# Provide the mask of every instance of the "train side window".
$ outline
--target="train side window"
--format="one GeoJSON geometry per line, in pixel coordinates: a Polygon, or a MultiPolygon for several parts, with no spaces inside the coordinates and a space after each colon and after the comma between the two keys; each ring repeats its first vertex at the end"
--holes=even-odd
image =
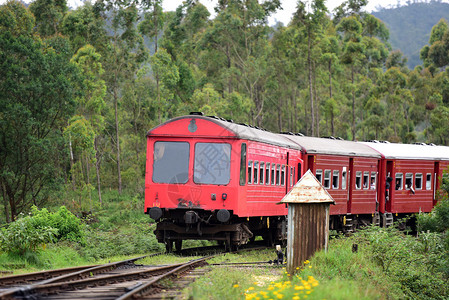
{"type": "Polygon", "coordinates": [[[334,170],[333,173],[332,184],[332,188],[334,189],[338,189],[339,187],[339,172],[338,170],[334,170]]]}
{"type": "Polygon", "coordinates": [[[270,184],[270,163],[266,163],[265,180],[265,184],[268,185],[270,184]]]}
{"type": "Polygon", "coordinates": [[[423,174],[422,173],[419,173],[415,174],[415,189],[420,190],[422,189],[423,178],[423,174]]]}
{"type": "Polygon", "coordinates": [[[321,185],[322,183],[322,174],[323,174],[321,169],[317,169],[316,172],[316,176],[315,174],[316,179],[320,182],[321,185]]]}
{"type": "Polygon", "coordinates": [[[276,185],[279,185],[280,183],[280,164],[277,164],[276,167],[276,185]]]}
{"type": "Polygon", "coordinates": [[[295,183],[299,181],[301,178],[301,168],[302,170],[301,166],[302,167],[301,163],[298,163],[298,167],[297,178],[295,183]]]}
{"type": "Polygon", "coordinates": [[[395,178],[395,190],[402,190],[403,188],[403,174],[401,173],[396,173],[395,178]]]}
{"type": "Polygon", "coordinates": [[[264,180],[265,168],[265,162],[260,162],[259,177],[259,182],[260,184],[264,184],[264,180]]]}
{"type": "Polygon", "coordinates": [[[432,177],[431,173],[427,173],[426,176],[426,190],[431,190],[432,188],[432,177]]]}
{"type": "Polygon", "coordinates": [[[242,143],[241,148],[241,153],[240,172],[240,184],[241,186],[245,185],[246,180],[245,175],[246,177],[246,144],[244,143],[242,143]]]}
{"type": "Polygon", "coordinates": [[[257,161],[255,161],[254,164],[254,169],[253,173],[254,177],[253,183],[256,184],[258,184],[259,167],[259,162],[257,161]]]}
{"type": "Polygon", "coordinates": [[[406,190],[410,190],[412,186],[413,182],[413,173],[406,173],[405,178],[405,186],[406,190]]]}
{"type": "Polygon", "coordinates": [[[363,188],[365,189],[369,189],[369,173],[370,172],[366,171],[364,172],[363,173],[363,188]]]}
{"type": "Polygon", "coordinates": [[[377,183],[376,172],[371,172],[370,188],[370,189],[375,190],[377,185],[377,183]]]}
{"type": "Polygon", "coordinates": [[[248,184],[251,184],[252,182],[253,177],[252,179],[253,174],[252,176],[253,170],[253,161],[248,161],[248,184]]]}
{"type": "Polygon", "coordinates": [[[331,170],[325,170],[324,173],[324,184],[323,184],[326,189],[329,189],[331,186],[331,170]]]}
{"type": "Polygon", "coordinates": [[[286,171],[285,165],[282,165],[281,168],[281,185],[284,186],[285,184],[285,176],[286,174],[285,169],[286,171]]]}
{"type": "Polygon", "coordinates": [[[346,189],[347,181],[347,172],[345,168],[344,168],[342,172],[342,189],[344,190],[346,189]]]}
{"type": "Polygon", "coordinates": [[[293,181],[295,177],[294,174],[295,176],[295,169],[294,167],[290,167],[290,187],[293,186],[294,182],[293,181]]]}
{"type": "Polygon", "coordinates": [[[273,162],[271,169],[271,185],[274,185],[275,183],[275,170],[276,166],[273,162]]]}
{"type": "Polygon", "coordinates": [[[355,187],[356,189],[360,189],[362,188],[361,184],[362,186],[362,171],[357,171],[356,174],[355,187]]]}

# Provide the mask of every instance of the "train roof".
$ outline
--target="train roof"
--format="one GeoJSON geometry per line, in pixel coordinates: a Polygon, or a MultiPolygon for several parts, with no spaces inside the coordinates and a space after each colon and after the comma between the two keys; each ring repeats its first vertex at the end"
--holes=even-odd
{"type": "MultiPolygon", "coordinates": [[[[235,138],[249,140],[294,149],[301,150],[301,146],[282,135],[274,133],[252,126],[244,124],[240,124],[217,117],[213,116],[187,115],[172,119],[150,130],[147,134],[147,136],[156,135],[160,135],[158,129],[171,123],[176,122],[185,121],[185,119],[190,120],[201,120],[211,122],[232,133],[232,136],[226,135],[220,137],[235,138]]],[[[215,132],[214,136],[219,137],[218,132],[215,132]]]]}
{"type": "Polygon", "coordinates": [[[356,142],[338,139],[330,138],[323,138],[303,136],[291,135],[283,135],[285,136],[301,146],[308,154],[319,154],[340,155],[349,156],[372,157],[379,158],[381,157],[380,153],[376,151],[372,148],[366,145],[356,142]]]}
{"type": "Polygon", "coordinates": [[[360,142],[374,149],[383,155],[387,159],[411,159],[434,160],[449,160],[449,147],[443,146],[439,146],[423,144],[405,144],[382,142],[360,142]]]}

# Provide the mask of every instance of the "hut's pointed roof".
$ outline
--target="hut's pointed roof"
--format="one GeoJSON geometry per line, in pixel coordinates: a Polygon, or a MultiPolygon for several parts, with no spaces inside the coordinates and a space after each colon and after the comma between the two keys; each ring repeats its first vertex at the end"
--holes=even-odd
{"type": "Polygon", "coordinates": [[[321,184],[309,169],[295,185],[289,193],[285,195],[281,202],[282,203],[321,203],[327,203],[336,204],[332,197],[321,184]]]}

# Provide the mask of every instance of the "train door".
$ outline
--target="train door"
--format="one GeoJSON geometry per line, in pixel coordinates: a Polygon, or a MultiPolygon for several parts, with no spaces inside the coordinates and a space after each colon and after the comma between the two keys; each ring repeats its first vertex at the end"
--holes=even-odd
{"type": "Polygon", "coordinates": [[[347,176],[348,180],[348,184],[347,182],[348,188],[348,195],[347,199],[348,203],[347,209],[347,213],[351,213],[352,204],[352,200],[353,190],[355,187],[352,183],[354,182],[353,175],[354,174],[355,176],[354,167],[354,158],[351,157],[349,160],[349,168],[347,176]]]}
{"type": "Polygon", "coordinates": [[[434,164],[433,185],[432,183],[433,193],[433,205],[436,205],[437,200],[436,197],[436,192],[440,187],[440,185],[441,181],[439,180],[440,174],[440,162],[438,161],[437,160],[434,164]]]}
{"type": "Polygon", "coordinates": [[[315,173],[315,156],[313,155],[308,155],[307,160],[307,167],[314,175],[315,173]]]}
{"type": "Polygon", "coordinates": [[[387,160],[386,178],[391,177],[393,181],[390,182],[390,187],[388,191],[388,195],[389,197],[388,201],[385,202],[385,211],[387,212],[391,212],[392,207],[392,203],[394,196],[393,190],[394,191],[393,185],[395,184],[394,177],[395,179],[394,170],[394,161],[390,161],[392,160],[388,161],[387,160]]]}

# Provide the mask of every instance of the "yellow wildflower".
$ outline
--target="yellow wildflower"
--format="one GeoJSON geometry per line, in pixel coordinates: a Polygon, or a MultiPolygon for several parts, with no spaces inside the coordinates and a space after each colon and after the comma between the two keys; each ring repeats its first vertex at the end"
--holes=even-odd
{"type": "Polygon", "coordinates": [[[233,287],[234,288],[238,288],[240,286],[238,284],[234,284],[233,287]]]}

